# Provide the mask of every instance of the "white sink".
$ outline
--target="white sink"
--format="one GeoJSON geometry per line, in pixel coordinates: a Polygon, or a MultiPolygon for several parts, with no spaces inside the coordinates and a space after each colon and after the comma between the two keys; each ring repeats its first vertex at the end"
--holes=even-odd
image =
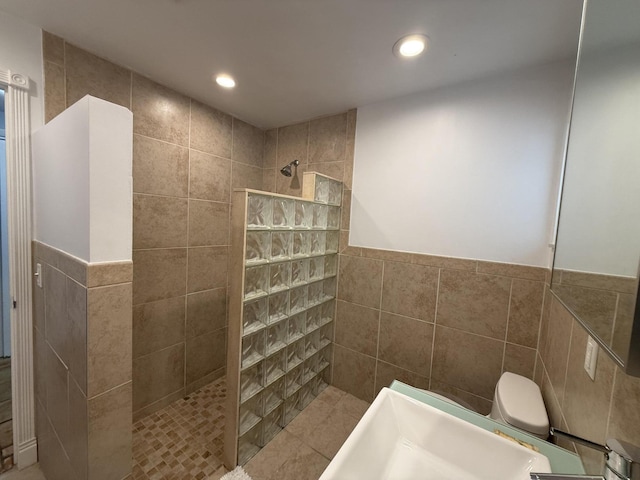
{"type": "Polygon", "coordinates": [[[530,480],[530,472],[551,473],[549,461],[546,457],[463,420],[384,387],[322,475],[319,480],[521,480],[530,480]]]}

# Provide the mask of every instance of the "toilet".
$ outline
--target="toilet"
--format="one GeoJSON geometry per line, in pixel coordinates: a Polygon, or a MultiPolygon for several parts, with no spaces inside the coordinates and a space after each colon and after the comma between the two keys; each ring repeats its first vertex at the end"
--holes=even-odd
{"type": "Polygon", "coordinates": [[[549,421],[539,387],[531,379],[509,372],[504,372],[496,386],[490,418],[502,423],[522,430],[541,439],[546,440],[549,434],[549,421]]]}

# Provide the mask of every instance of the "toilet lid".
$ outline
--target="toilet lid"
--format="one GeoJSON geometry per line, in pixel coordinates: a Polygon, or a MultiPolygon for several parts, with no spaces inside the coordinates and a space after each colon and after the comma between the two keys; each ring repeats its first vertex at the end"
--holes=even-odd
{"type": "Polygon", "coordinates": [[[531,380],[516,374],[505,372],[501,377],[496,388],[496,400],[505,421],[514,426],[535,434],[543,435],[549,431],[549,425],[548,418],[540,390],[536,384],[531,380]]]}

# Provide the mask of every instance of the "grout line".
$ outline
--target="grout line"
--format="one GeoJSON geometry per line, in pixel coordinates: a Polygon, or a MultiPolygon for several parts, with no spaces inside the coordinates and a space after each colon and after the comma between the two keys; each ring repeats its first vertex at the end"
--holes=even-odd
{"type": "Polygon", "coordinates": [[[613,382],[612,380],[611,391],[609,401],[609,405],[606,422],[605,429],[605,438],[610,438],[610,433],[609,431],[610,427],[610,423],[613,410],[613,402],[616,383],[618,380],[618,373],[620,369],[616,364],[614,371],[613,382]]]}
{"type": "MultiPolygon", "coordinates": [[[[576,321],[572,318],[570,331],[569,332],[569,343],[568,347],[567,358],[565,367],[563,387],[563,400],[561,404],[559,401],[562,413],[563,411],[563,405],[565,397],[567,381],[568,374],[569,368],[569,359],[571,355],[572,344],[573,330],[576,321]]],[[[564,412],[563,415],[564,417],[564,412]]]]}
{"type": "Polygon", "coordinates": [[[434,357],[436,338],[437,323],[438,309],[440,289],[441,279],[441,274],[442,268],[438,268],[438,276],[436,288],[436,302],[434,316],[432,341],[431,350],[429,369],[428,383],[428,387],[431,391],[432,383],[433,361],[434,357]]]}

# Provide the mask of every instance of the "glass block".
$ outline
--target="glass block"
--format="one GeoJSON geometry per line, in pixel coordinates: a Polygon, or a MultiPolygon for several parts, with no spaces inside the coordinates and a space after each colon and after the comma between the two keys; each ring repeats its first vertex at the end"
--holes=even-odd
{"type": "Polygon", "coordinates": [[[269,251],[271,243],[270,233],[263,231],[248,231],[246,235],[246,251],[245,260],[247,265],[259,264],[268,262],[270,253],[269,251]]]}
{"type": "Polygon", "coordinates": [[[303,337],[305,333],[306,321],[306,315],[305,311],[290,317],[287,321],[288,325],[287,330],[287,344],[293,343],[303,337]]]}
{"type": "Polygon", "coordinates": [[[248,368],[264,358],[265,348],[265,336],[264,329],[254,334],[242,337],[242,345],[241,368],[248,368]]]}
{"type": "Polygon", "coordinates": [[[280,263],[270,265],[270,292],[272,293],[282,291],[288,289],[290,285],[291,265],[288,261],[280,263]]]}
{"type": "Polygon", "coordinates": [[[266,354],[270,355],[283,348],[286,346],[286,321],[282,321],[267,327],[266,340],[266,354]]]}
{"type": "Polygon", "coordinates": [[[285,425],[291,422],[300,412],[302,408],[300,402],[300,397],[298,392],[285,399],[285,416],[284,421],[285,425]]]}
{"type": "Polygon", "coordinates": [[[313,204],[312,228],[317,229],[326,229],[327,225],[328,207],[325,205],[317,204],[313,204]]]}
{"type": "Polygon", "coordinates": [[[309,281],[318,280],[324,278],[324,258],[322,257],[309,258],[309,281]]]}
{"type": "Polygon", "coordinates": [[[312,306],[316,305],[322,302],[323,298],[323,281],[319,281],[314,283],[309,284],[308,289],[308,294],[307,299],[308,297],[307,305],[312,306]]]}
{"type": "Polygon", "coordinates": [[[334,329],[333,331],[334,323],[328,323],[320,328],[319,333],[319,348],[321,349],[331,344],[333,340],[334,329]]]}
{"type": "Polygon", "coordinates": [[[262,427],[261,423],[259,423],[243,435],[238,438],[238,461],[239,465],[244,465],[260,450],[262,427]]]}
{"type": "Polygon", "coordinates": [[[307,286],[302,286],[290,290],[289,309],[290,316],[294,314],[305,310],[307,305],[307,286]]]}
{"type": "Polygon", "coordinates": [[[311,403],[315,397],[313,386],[312,384],[305,384],[300,391],[300,403],[303,409],[311,403]]]}
{"type": "Polygon", "coordinates": [[[247,229],[267,229],[271,227],[272,211],[272,197],[261,195],[249,194],[247,209],[247,229]]]}
{"type": "Polygon", "coordinates": [[[277,293],[270,295],[268,300],[269,304],[268,309],[267,323],[272,324],[279,321],[284,319],[288,316],[289,300],[289,294],[288,290],[283,292],[277,293]]]}
{"type": "Polygon", "coordinates": [[[336,277],[332,277],[324,280],[323,283],[323,300],[327,300],[330,299],[335,298],[336,292],[336,277]]]}
{"type": "Polygon", "coordinates": [[[284,416],[284,406],[281,406],[272,412],[265,416],[263,423],[263,431],[262,446],[264,446],[270,442],[283,428],[284,416]]]}
{"type": "Polygon", "coordinates": [[[268,305],[268,301],[266,297],[264,297],[257,300],[245,303],[243,307],[243,335],[249,334],[262,328],[267,324],[268,305]]]}
{"type": "Polygon", "coordinates": [[[336,231],[330,231],[326,233],[326,243],[325,252],[329,254],[330,253],[337,253],[339,245],[339,236],[340,232],[336,231]]]}
{"type": "Polygon", "coordinates": [[[243,402],[262,389],[264,376],[263,368],[264,364],[261,362],[246,370],[241,371],[240,377],[241,377],[240,385],[241,385],[240,394],[241,400],[243,402]]]}
{"type": "Polygon", "coordinates": [[[314,198],[316,202],[324,203],[324,204],[328,203],[329,197],[330,184],[330,180],[320,176],[316,174],[315,179],[315,192],[314,198]]]}
{"type": "Polygon", "coordinates": [[[318,355],[316,354],[305,360],[304,361],[303,366],[302,383],[305,384],[309,381],[315,376],[317,369],[318,359],[318,355]]]}
{"type": "Polygon", "coordinates": [[[265,360],[265,380],[266,385],[269,385],[284,375],[286,368],[286,352],[284,349],[277,352],[265,360]]]}
{"type": "Polygon", "coordinates": [[[241,403],[239,410],[239,435],[243,435],[257,424],[263,416],[263,395],[261,393],[254,396],[245,402],[241,403]]]}
{"type": "Polygon", "coordinates": [[[332,321],[335,317],[335,300],[331,300],[323,303],[320,307],[320,318],[319,325],[324,325],[332,321]]]}
{"type": "Polygon", "coordinates": [[[328,207],[327,224],[327,230],[340,230],[341,216],[340,207],[336,207],[330,206],[332,207],[328,207]]]}
{"type": "Polygon", "coordinates": [[[283,376],[280,379],[272,384],[265,388],[263,395],[264,401],[264,411],[266,415],[284,402],[285,380],[283,376]]]}
{"type": "Polygon", "coordinates": [[[324,257],[324,277],[331,277],[337,275],[337,270],[338,258],[336,254],[332,255],[328,255],[324,257]]]}
{"type": "Polygon", "coordinates": [[[323,255],[326,250],[326,232],[322,231],[316,232],[311,232],[310,248],[310,255],[323,255]]]}
{"type": "Polygon", "coordinates": [[[330,365],[332,353],[332,348],[330,345],[325,347],[319,352],[317,356],[318,360],[316,365],[316,369],[315,373],[318,373],[330,365]]]}
{"type": "Polygon", "coordinates": [[[297,229],[307,229],[311,228],[312,224],[313,208],[313,204],[309,202],[300,201],[296,200],[295,203],[294,226],[297,229]]]}
{"type": "Polygon", "coordinates": [[[291,258],[292,252],[292,232],[281,232],[272,232],[271,239],[271,260],[276,261],[287,260],[291,258]]]}
{"type": "Polygon", "coordinates": [[[245,275],[244,298],[246,300],[266,295],[268,291],[268,277],[269,273],[268,265],[263,265],[259,266],[246,268],[245,275]]]}
{"type": "Polygon", "coordinates": [[[324,370],[323,374],[316,377],[316,380],[314,386],[314,392],[316,396],[318,395],[325,389],[329,386],[328,377],[328,373],[331,369],[328,369],[324,370]],[[326,374],[327,378],[324,378],[326,374]]]}
{"type": "Polygon", "coordinates": [[[310,232],[301,231],[293,232],[292,249],[292,254],[293,258],[307,257],[310,253],[311,236],[310,232]]]}
{"type": "Polygon", "coordinates": [[[292,287],[306,284],[308,280],[309,259],[302,259],[298,260],[293,260],[291,263],[291,285],[292,287]]]}
{"type": "Polygon", "coordinates": [[[294,200],[274,197],[273,200],[273,217],[272,228],[282,228],[289,229],[294,227],[294,200]]]}
{"type": "Polygon", "coordinates": [[[291,370],[286,373],[285,378],[285,396],[289,397],[301,387],[302,383],[302,371],[303,373],[302,365],[301,365],[291,370]]]}
{"type": "Polygon", "coordinates": [[[320,338],[319,331],[317,330],[305,336],[305,354],[304,352],[305,359],[310,357],[318,351],[319,347],[320,338]]]}
{"type": "Polygon", "coordinates": [[[290,371],[294,368],[302,363],[304,357],[305,343],[303,338],[297,342],[288,346],[286,351],[287,353],[287,361],[286,370],[290,371]]]}
{"type": "Polygon", "coordinates": [[[307,310],[306,315],[306,332],[309,333],[315,330],[320,327],[322,315],[322,310],[323,306],[319,305],[311,308],[307,310]]]}
{"type": "Polygon", "coordinates": [[[332,181],[329,186],[328,203],[330,205],[339,206],[341,205],[343,186],[341,182],[332,181]]]}

